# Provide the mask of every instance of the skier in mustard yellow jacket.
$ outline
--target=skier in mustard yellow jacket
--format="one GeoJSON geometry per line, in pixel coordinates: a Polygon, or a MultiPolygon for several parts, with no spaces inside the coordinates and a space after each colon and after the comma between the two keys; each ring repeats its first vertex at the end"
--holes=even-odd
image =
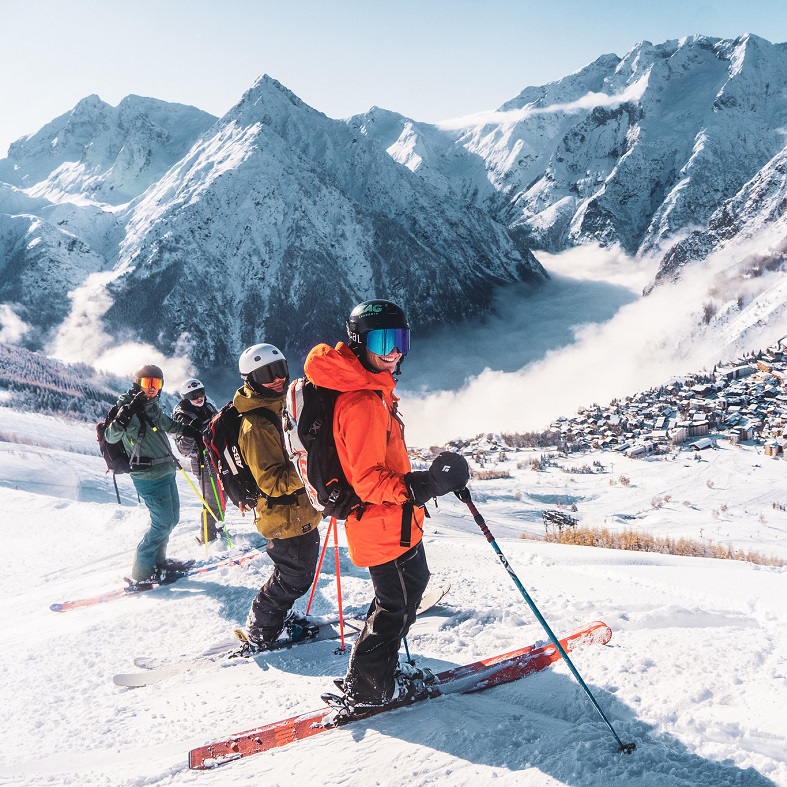
{"type": "Polygon", "coordinates": [[[274,565],[273,574],[263,586],[254,600],[247,620],[247,633],[253,645],[260,650],[266,650],[286,628],[291,635],[305,624],[303,619],[291,611],[292,603],[309,590],[315,574],[320,542],[318,526],[322,516],[311,505],[302,483],[284,448],[282,435],[281,418],[289,377],[287,362],[280,350],[272,345],[263,343],[247,348],[240,356],[239,369],[245,385],[235,393],[233,404],[242,415],[238,446],[262,493],[255,510],[255,525],[260,533],[268,539],[267,552],[274,565]]]}

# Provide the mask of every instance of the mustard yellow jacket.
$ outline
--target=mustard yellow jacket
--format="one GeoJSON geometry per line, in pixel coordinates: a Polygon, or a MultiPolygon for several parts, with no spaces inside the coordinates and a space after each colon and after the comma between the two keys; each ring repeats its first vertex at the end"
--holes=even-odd
{"type": "Polygon", "coordinates": [[[263,397],[245,385],[234,395],[233,404],[243,416],[240,429],[238,442],[241,453],[253,474],[262,493],[255,511],[255,526],[265,538],[289,538],[301,535],[317,527],[322,515],[311,506],[301,480],[285,452],[280,431],[269,419],[255,410],[265,408],[280,422],[284,404],[284,394],[276,397],[263,397]]]}

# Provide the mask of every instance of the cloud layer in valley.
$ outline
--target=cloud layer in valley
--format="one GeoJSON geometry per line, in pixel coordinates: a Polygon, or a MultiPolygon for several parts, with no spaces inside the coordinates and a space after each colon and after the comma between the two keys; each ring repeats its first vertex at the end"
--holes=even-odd
{"type": "MultiPolygon", "coordinates": [[[[407,376],[407,366],[400,382],[410,444],[422,446],[441,444],[454,437],[468,437],[483,432],[519,432],[544,429],[559,415],[571,416],[579,406],[610,401],[661,384],[676,377],[734,359],[738,353],[763,348],[787,333],[784,298],[767,298],[779,288],[780,274],[772,273],[753,280],[741,275],[739,264],[753,249],[763,250],[763,238],[758,243],[718,253],[700,268],[687,272],[680,281],[656,288],[648,297],[637,297],[655,269],[655,261],[634,261],[619,252],[584,246],[556,256],[539,253],[539,259],[552,275],[565,281],[564,292],[572,291],[568,280],[588,296],[554,301],[550,320],[540,318],[550,305],[521,299],[507,321],[496,318],[455,331],[452,342],[443,334],[422,340],[434,383],[440,380],[442,366],[461,370],[465,358],[487,357],[486,367],[455,390],[417,391],[407,376]],[[511,353],[528,354],[521,344],[531,334],[538,354],[514,371],[508,365],[511,353]],[[605,319],[592,321],[605,307],[611,312],[605,319]],[[613,293],[620,302],[597,302],[613,293]],[[565,341],[567,329],[573,334],[573,341],[565,341]],[[707,324],[707,309],[714,313],[707,324]]],[[[416,366],[416,381],[424,374],[417,360],[420,347],[416,338],[406,364],[416,366]]]]}

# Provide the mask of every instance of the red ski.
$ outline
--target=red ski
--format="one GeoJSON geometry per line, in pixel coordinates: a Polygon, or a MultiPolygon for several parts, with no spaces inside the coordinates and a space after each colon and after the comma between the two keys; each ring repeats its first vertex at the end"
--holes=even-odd
{"type": "MultiPolygon", "coordinates": [[[[63,612],[75,609],[93,606],[123,598],[135,596],[175,583],[153,583],[150,587],[131,593],[125,588],[120,588],[83,599],[50,604],[50,609],[55,612],[63,612]]],[[[180,578],[191,578],[225,566],[240,565],[254,559],[263,553],[258,550],[254,550],[236,557],[222,559],[216,562],[206,562],[198,563],[180,578]]]]}
{"type": "MultiPolygon", "coordinates": [[[[331,712],[329,706],[317,710],[262,726],[252,730],[231,736],[225,740],[199,747],[189,752],[189,768],[205,770],[248,756],[270,750],[336,728],[322,725],[322,719],[331,712]]],[[[538,647],[534,645],[439,673],[430,685],[433,697],[451,693],[473,693],[516,680],[544,669],[561,658],[558,650],[551,644],[538,647]]],[[[577,646],[588,643],[607,644],[611,638],[611,631],[605,623],[596,621],[559,641],[566,652],[574,650],[577,646]]],[[[381,708],[345,722],[351,724],[394,708],[381,708]]]]}

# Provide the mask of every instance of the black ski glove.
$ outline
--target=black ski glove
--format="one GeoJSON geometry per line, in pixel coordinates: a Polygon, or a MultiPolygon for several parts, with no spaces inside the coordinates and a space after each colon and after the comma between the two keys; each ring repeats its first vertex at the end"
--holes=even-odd
{"type": "Polygon", "coordinates": [[[190,424],[182,424],[182,435],[184,438],[192,440],[194,443],[194,447],[200,450],[204,449],[204,442],[202,433],[190,424]]]}
{"type": "Polygon", "coordinates": [[[196,449],[196,441],[191,437],[183,436],[176,437],[176,443],[181,454],[184,456],[188,457],[195,453],[196,449]]]}
{"type": "Polygon", "coordinates": [[[113,422],[121,429],[125,431],[128,427],[133,416],[143,411],[147,397],[143,391],[139,391],[132,400],[131,402],[119,408],[118,412],[113,422]]]}
{"type": "Polygon", "coordinates": [[[462,455],[452,452],[442,452],[432,463],[428,471],[413,471],[404,475],[404,480],[413,501],[422,504],[435,497],[444,495],[450,492],[464,489],[469,479],[469,469],[467,461],[462,455]]]}

